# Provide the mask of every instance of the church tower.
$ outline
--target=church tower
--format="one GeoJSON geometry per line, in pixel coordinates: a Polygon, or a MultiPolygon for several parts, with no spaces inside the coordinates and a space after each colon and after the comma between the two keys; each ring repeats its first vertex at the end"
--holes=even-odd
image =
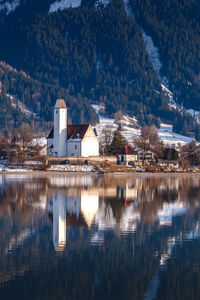
{"type": "Polygon", "coordinates": [[[61,157],[62,157],[66,156],[67,152],[66,142],[67,138],[67,109],[65,101],[62,99],[58,99],[56,102],[54,109],[54,156],[61,157]]]}

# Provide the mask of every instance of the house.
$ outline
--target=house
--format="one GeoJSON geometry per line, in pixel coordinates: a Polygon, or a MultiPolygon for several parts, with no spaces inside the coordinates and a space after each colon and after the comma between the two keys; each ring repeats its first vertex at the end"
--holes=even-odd
{"type": "Polygon", "coordinates": [[[99,156],[99,142],[95,133],[91,125],[89,124],[73,124],[71,125],[67,124],[67,108],[64,100],[59,98],[56,102],[54,109],[54,125],[49,134],[47,138],[47,153],[49,156],[62,157],[78,156],[79,157],[99,156]]]}
{"type": "Polygon", "coordinates": [[[141,149],[139,150],[138,151],[138,161],[143,161],[147,163],[148,163],[154,160],[155,159],[155,155],[152,151],[148,150],[149,151],[145,151],[141,149]]]}
{"type": "Polygon", "coordinates": [[[179,162],[180,164],[179,160],[167,160],[159,159],[158,161],[158,165],[161,167],[175,169],[179,168],[179,162]]]}
{"type": "Polygon", "coordinates": [[[164,123],[160,123],[160,131],[172,133],[170,132],[173,132],[173,125],[164,123]]]}
{"type": "Polygon", "coordinates": [[[170,161],[177,160],[180,156],[180,151],[172,147],[166,147],[163,151],[162,158],[165,160],[172,160],[170,161]]]}
{"type": "Polygon", "coordinates": [[[151,162],[154,158],[154,153],[149,150],[145,152],[142,149],[138,148],[133,148],[132,146],[126,145],[125,146],[123,149],[122,153],[117,156],[117,164],[120,165],[131,165],[135,163],[143,162],[147,163],[151,162]]]}
{"type": "Polygon", "coordinates": [[[138,152],[136,148],[136,150],[132,147],[128,145],[125,145],[123,149],[122,153],[117,156],[117,164],[120,165],[128,165],[133,162],[137,162],[138,160],[138,152]]]}

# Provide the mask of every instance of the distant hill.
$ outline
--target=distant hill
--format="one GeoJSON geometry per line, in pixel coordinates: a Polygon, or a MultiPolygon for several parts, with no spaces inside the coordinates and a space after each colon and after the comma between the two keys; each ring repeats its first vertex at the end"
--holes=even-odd
{"type": "MultiPolygon", "coordinates": [[[[51,108],[57,97],[64,97],[69,107],[73,122],[97,122],[97,116],[89,103],[106,103],[106,113],[110,115],[120,110],[138,119],[141,125],[153,123],[159,125],[160,120],[167,122],[173,122],[175,131],[187,134],[193,131],[199,139],[199,126],[195,118],[182,109],[176,110],[169,105],[169,96],[161,87],[161,79],[153,64],[144,40],[141,28],[143,27],[152,38],[159,50],[162,65],[161,72],[168,79],[169,87],[172,91],[177,104],[200,111],[199,98],[199,49],[198,38],[199,28],[198,9],[193,16],[194,8],[194,1],[183,1],[183,7],[180,1],[166,1],[170,14],[161,6],[160,1],[120,0],[92,0],[88,1],[70,0],[55,1],[51,0],[18,0],[0,2],[0,35],[1,42],[0,53],[0,59],[18,70],[23,70],[26,76],[21,73],[6,72],[0,79],[4,88],[0,96],[3,103],[8,93],[17,97],[33,111],[37,113],[38,122],[46,123],[52,120],[51,108]],[[127,5],[131,6],[136,18],[136,22],[127,13],[127,5]],[[5,7],[9,7],[8,3],[16,5],[8,12],[5,7]],[[183,16],[183,27],[177,25],[183,16]],[[197,26],[192,30],[195,21],[197,26]],[[180,16],[176,12],[180,8],[180,16]],[[185,42],[181,38],[184,34],[185,42]],[[1,8],[2,2],[5,9],[1,8]],[[174,48],[169,45],[174,44],[174,48]]],[[[2,122],[0,117],[0,127],[11,126],[2,122]]],[[[19,121],[18,116],[14,116],[15,124],[19,121]]]]}

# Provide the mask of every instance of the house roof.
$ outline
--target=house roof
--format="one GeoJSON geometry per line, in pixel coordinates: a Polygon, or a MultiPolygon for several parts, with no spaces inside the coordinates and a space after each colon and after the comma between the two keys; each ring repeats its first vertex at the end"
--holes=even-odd
{"type": "Polygon", "coordinates": [[[137,152],[133,147],[129,145],[125,145],[123,149],[122,154],[128,155],[132,155],[137,154],[138,150],[137,152]]]}
{"type": "Polygon", "coordinates": [[[65,99],[57,99],[55,107],[57,107],[57,106],[62,109],[67,108],[66,105],[65,101],[63,100],[65,99]]]}
{"type": "MultiPolygon", "coordinates": [[[[67,126],[67,139],[83,139],[90,125],[88,124],[72,124],[68,125],[67,126]]],[[[54,137],[54,127],[53,127],[50,132],[48,136],[49,139],[54,137]]]]}
{"type": "Polygon", "coordinates": [[[160,123],[160,126],[173,127],[173,125],[171,124],[164,123],[160,123]]]}

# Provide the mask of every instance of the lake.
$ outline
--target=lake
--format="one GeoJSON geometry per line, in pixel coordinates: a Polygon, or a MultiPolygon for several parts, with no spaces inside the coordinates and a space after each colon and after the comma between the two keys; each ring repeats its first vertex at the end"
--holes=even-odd
{"type": "Polygon", "coordinates": [[[69,174],[53,173],[46,175],[18,175],[10,174],[0,177],[0,299],[46,299],[72,299],[83,300],[97,299],[171,300],[200,299],[200,175],[126,175],[122,176],[77,174],[69,174]]]}

